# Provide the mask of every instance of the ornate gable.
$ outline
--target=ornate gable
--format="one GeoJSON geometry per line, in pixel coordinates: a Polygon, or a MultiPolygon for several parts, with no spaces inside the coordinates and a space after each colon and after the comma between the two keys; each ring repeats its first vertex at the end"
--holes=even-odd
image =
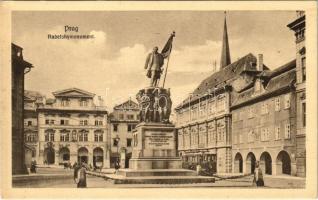
{"type": "Polygon", "coordinates": [[[95,94],[76,88],[69,88],[71,89],[67,89],[59,91],[53,92],[53,95],[56,97],[70,97],[87,98],[92,98],[96,95],[95,94]]]}
{"type": "Polygon", "coordinates": [[[114,107],[114,110],[124,110],[122,109],[130,110],[139,109],[139,105],[133,101],[131,100],[127,100],[127,101],[121,104],[114,107]]]}

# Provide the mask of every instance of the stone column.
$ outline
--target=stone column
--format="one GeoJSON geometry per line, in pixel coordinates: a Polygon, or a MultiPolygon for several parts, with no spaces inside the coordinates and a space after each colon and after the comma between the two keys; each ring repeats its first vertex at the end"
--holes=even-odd
{"type": "Polygon", "coordinates": [[[55,165],[59,165],[59,150],[57,150],[59,149],[55,150],[55,158],[54,163],[55,165]]]}
{"type": "MultiPolygon", "coordinates": [[[[282,162],[280,162],[276,163],[276,161],[272,161],[272,175],[281,175],[282,173],[282,162]]],[[[265,171],[262,172],[265,174],[265,171]]]]}
{"type": "Polygon", "coordinates": [[[88,165],[90,165],[90,163],[93,167],[93,149],[90,147],[88,147],[88,165]]]}

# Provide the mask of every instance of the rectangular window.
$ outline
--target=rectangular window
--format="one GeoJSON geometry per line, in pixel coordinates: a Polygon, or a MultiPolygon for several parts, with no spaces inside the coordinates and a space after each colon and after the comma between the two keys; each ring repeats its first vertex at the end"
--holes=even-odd
{"type": "Polygon", "coordinates": [[[286,124],[285,125],[285,139],[290,139],[290,135],[291,137],[290,132],[290,124],[288,123],[286,124]]]}
{"type": "Polygon", "coordinates": [[[94,134],[94,141],[97,142],[98,142],[98,134],[94,134]]]}
{"type": "Polygon", "coordinates": [[[276,97],[278,98],[275,98],[275,111],[279,111],[280,109],[280,97],[276,97]]]}
{"type": "Polygon", "coordinates": [[[118,131],[118,124],[113,124],[113,131],[116,132],[118,131]]]}
{"type": "Polygon", "coordinates": [[[127,119],[130,120],[134,120],[134,115],[129,114],[128,116],[127,114],[127,119]]]}
{"type": "Polygon", "coordinates": [[[306,81],[306,57],[302,57],[301,60],[302,74],[302,80],[305,81],[306,81]]]}
{"type": "Polygon", "coordinates": [[[269,139],[269,129],[267,128],[262,128],[261,133],[261,141],[268,141],[269,139]]]}
{"type": "Polygon", "coordinates": [[[60,120],[60,124],[63,125],[64,125],[64,120],[60,120]]]}
{"type": "Polygon", "coordinates": [[[54,141],[54,133],[50,133],[50,141],[54,141]]]}
{"type": "Polygon", "coordinates": [[[275,140],[280,140],[281,139],[280,134],[280,126],[276,126],[275,129],[275,140]]]}
{"type": "Polygon", "coordinates": [[[49,141],[49,134],[47,132],[45,135],[45,140],[46,142],[49,141]]]}
{"type": "Polygon", "coordinates": [[[102,126],[103,125],[103,121],[99,121],[99,125],[102,126]]]}
{"type": "Polygon", "coordinates": [[[84,125],[84,121],[82,120],[80,120],[80,125],[84,125]]]}
{"type": "Polygon", "coordinates": [[[70,141],[69,133],[68,132],[65,136],[65,141],[68,142],[70,141]]]}
{"type": "Polygon", "coordinates": [[[53,125],[54,125],[54,120],[50,120],[50,124],[53,125]]]}
{"type": "Polygon", "coordinates": [[[113,140],[113,146],[117,147],[118,145],[118,141],[115,137],[113,140]]]}
{"type": "Polygon", "coordinates": [[[83,134],[81,134],[83,133],[79,134],[79,141],[82,142],[83,142],[83,134]]]}
{"type": "Polygon", "coordinates": [[[28,121],[27,124],[28,126],[32,126],[32,121],[28,121]]]}
{"type": "Polygon", "coordinates": [[[85,126],[88,125],[88,120],[84,120],[84,124],[85,126]]]}
{"type": "Polygon", "coordinates": [[[45,120],[45,124],[48,125],[50,121],[51,120],[46,119],[48,120],[45,120]]]}
{"type": "Polygon", "coordinates": [[[87,107],[88,103],[86,100],[81,100],[80,102],[80,106],[83,107],[87,107]]]}
{"type": "Polygon", "coordinates": [[[267,114],[268,112],[268,104],[265,102],[263,102],[261,106],[261,114],[267,114]]]}
{"type": "Polygon", "coordinates": [[[131,132],[132,130],[132,125],[128,124],[127,129],[128,132],[131,132]]]}
{"type": "Polygon", "coordinates": [[[253,107],[252,106],[248,108],[248,118],[253,118],[253,107]]]}
{"type": "Polygon", "coordinates": [[[302,103],[302,123],[305,128],[306,125],[306,103],[302,103]]]}
{"type": "Polygon", "coordinates": [[[84,133],[84,141],[88,141],[88,133],[84,133]]]}
{"type": "Polygon", "coordinates": [[[99,134],[99,142],[102,142],[103,140],[103,134],[99,134]]]}
{"type": "Polygon", "coordinates": [[[285,109],[291,108],[290,107],[290,94],[287,94],[284,96],[285,100],[285,109]]]}
{"type": "Polygon", "coordinates": [[[254,133],[251,129],[251,131],[249,131],[248,136],[248,142],[253,142],[254,140],[254,133]]]}
{"type": "Polygon", "coordinates": [[[243,134],[241,132],[239,135],[239,143],[242,144],[243,142],[243,134]]]}
{"type": "Polygon", "coordinates": [[[119,119],[122,120],[124,119],[124,114],[119,114],[119,119]]]}
{"type": "Polygon", "coordinates": [[[127,147],[131,147],[132,141],[132,139],[127,139],[127,147]]]}
{"type": "Polygon", "coordinates": [[[65,136],[66,135],[62,134],[60,136],[60,141],[64,142],[65,140],[65,136]]]}
{"type": "Polygon", "coordinates": [[[95,126],[98,126],[98,120],[95,120],[95,126]]]}

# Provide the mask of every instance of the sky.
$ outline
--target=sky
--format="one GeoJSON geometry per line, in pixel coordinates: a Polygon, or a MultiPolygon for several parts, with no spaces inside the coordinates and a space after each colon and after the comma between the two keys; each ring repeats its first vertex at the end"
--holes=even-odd
{"type": "MultiPolygon", "coordinates": [[[[184,99],[197,87],[202,80],[213,73],[213,66],[215,62],[218,70],[220,61],[224,19],[224,11],[88,11],[77,12],[71,11],[15,11],[12,15],[12,42],[22,47],[24,59],[33,64],[34,68],[25,76],[25,89],[38,91],[50,98],[52,97],[52,92],[74,87],[82,89],[103,97],[106,105],[110,111],[116,105],[122,103],[130,98],[134,99],[139,90],[149,85],[144,68],[146,57],[154,46],[158,46],[160,52],[172,31],[176,32],[170,57],[165,87],[171,89],[173,106],[178,105],[184,99]],[[65,34],[65,25],[78,27],[78,32],[67,32],[66,34],[89,34],[94,35],[94,39],[83,40],[56,40],[48,39],[48,34],[65,34]]],[[[295,19],[295,11],[229,11],[226,16],[231,58],[232,63],[249,53],[258,54],[263,54],[265,65],[272,69],[279,67],[295,58],[295,40],[293,32],[289,30],[286,25],[295,19]]]]}

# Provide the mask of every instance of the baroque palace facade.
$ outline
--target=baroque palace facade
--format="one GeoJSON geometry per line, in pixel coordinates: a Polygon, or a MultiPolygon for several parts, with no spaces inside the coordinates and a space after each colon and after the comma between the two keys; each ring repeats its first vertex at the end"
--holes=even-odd
{"type": "MultiPolygon", "coordinates": [[[[53,164],[57,165],[67,163],[84,162],[94,166],[108,168],[110,157],[110,144],[109,133],[107,125],[107,112],[105,107],[103,107],[101,98],[99,98],[98,106],[94,101],[95,94],[76,88],[72,88],[60,91],[53,92],[55,99],[46,99],[37,93],[25,91],[25,110],[27,111],[24,118],[25,128],[25,145],[31,150],[26,152],[26,155],[29,159],[36,160],[38,164],[53,164]],[[28,152],[31,152],[32,156],[28,155],[28,152]]],[[[27,159],[27,162],[31,161],[27,159]]]]}
{"type": "Polygon", "coordinates": [[[273,175],[286,174],[300,176],[305,176],[305,98],[305,48],[304,44],[305,16],[298,13],[297,19],[287,26],[296,32],[296,60],[293,60],[274,70],[270,70],[263,62],[263,55],[259,53],[258,57],[251,54],[246,55],[235,62],[231,63],[227,31],[226,18],[224,24],[223,42],[220,66],[220,70],[214,73],[204,80],[200,84],[184,101],[175,108],[176,114],[176,125],[178,137],[178,150],[180,155],[185,163],[192,163],[211,162],[216,173],[252,173],[258,160],[264,173],[273,175]]]}

